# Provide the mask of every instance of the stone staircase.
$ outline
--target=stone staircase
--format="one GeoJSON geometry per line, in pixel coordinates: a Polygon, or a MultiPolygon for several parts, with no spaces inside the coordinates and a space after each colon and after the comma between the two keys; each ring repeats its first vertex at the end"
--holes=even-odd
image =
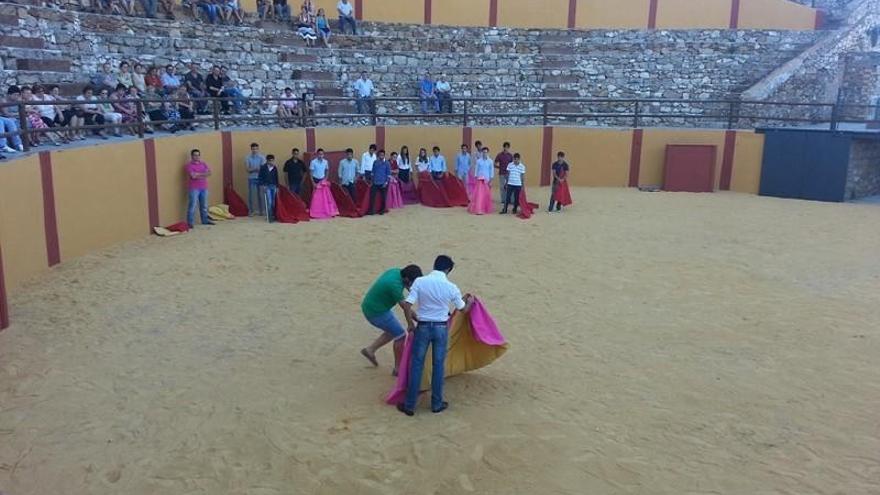
{"type": "MultiPolygon", "coordinates": [[[[248,95],[276,95],[284,86],[312,90],[320,98],[350,96],[350,84],[361,71],[368,71],[381,96],[415,97],[418,77],[426,70],[447,73],[455,95],[484,98],[554,97],[637,98],[728,98],[811,46],[822,33],[712,30],[704,31],[575,31],[362,24],[363,36],[333,36],[333,48],[307,48],[289,28],[273,23],[250,26],[212,26],[190,20],[177,21],[111,16],[0,3],[0,18],[7,41],[0,49],[0,78],[4,84],[52,83],[61,85],[64,94],[76,94],[103,62],[135,61],[162,66],[168,63],[196,61],[206,67],[214,62],[226,65],[248,95]]],[[[473,104],[472,112],[542,111],[541,104],[487,101],[473,104]]],[[[353,113],[352,101],[325,100],[319,110],[329,113],[353,113]]],[[[592,108],[573,102],[547,103],[549,113],[576,113],[592,108]]],[[[379,103],[379,112],[417,112],[418,102],[379,103]]]]}

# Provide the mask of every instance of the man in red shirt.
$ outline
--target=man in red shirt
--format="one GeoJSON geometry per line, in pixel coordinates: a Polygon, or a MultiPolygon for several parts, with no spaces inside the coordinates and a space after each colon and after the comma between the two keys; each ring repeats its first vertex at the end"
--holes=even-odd
{"type": "Polygon", "coordinates": [[[507,167],[513,160],[513,156],[510,152],[510,142],[504,142],[502,151],[498,153],[495,159],[495,167],[498,171],[500,198],[500,202],[503,204],[505,200],[508,178],[508,172],[507,167]]]}
{"type": "Polygon", "coordinates": [[[190,229],[193,229],[196,203],[197,199],[200,209],[201,223],[204,225],[215,225],[208,216],[208,207],[207,203],[208,187],[208,183],[207,178],[211,176],[211,171],[209,167],[205,162],[201,161],[200,151],[196,149],[191,150],[191,160],[185,166],[185,170],[189,179],[188,203],[187,214],[187,222],[190,229]]]}

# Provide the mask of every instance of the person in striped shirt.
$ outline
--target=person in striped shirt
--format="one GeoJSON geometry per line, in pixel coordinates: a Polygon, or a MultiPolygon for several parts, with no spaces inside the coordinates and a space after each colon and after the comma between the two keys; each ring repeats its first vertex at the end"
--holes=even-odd
{"type": "Polygon", "coordinates": [[[507,214],[509,204],[513,203],[513,213],[516,214],[519,206],[519,195],[523,185],[524,178],[526,171],[526,166],[521,161],[521,156],[518,152],[513,155],[513,162],[507,165],[508,177],[505,200],[501,214],[507,214]]]}

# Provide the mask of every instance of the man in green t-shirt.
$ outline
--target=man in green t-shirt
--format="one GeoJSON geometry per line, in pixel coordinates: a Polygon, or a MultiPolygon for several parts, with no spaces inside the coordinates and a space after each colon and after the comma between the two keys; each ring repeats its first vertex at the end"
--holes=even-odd
{"type": "MultiPolygon", "coordinates": [[[[415,280],[423,275],[419,265],[410,265],[402,269],[396,268],[390,269],[382,274],[374,283],[365,295],[361,307],[364,315],[369,323],[384,332],[372,344],[361,350],[361,354],[375,366],[379,366],[375,354],[378,350],[389,342],[394,341],[394,369],[392,374],[396,376],[398,366],[402,352],[406,331],[393,312],[394,305],[400,305],[403,309],[404,289],[409,289],[415,280]]],[[[411,319],[410,315],[406,314],[408,327],[412,328],[416,325],[411,319]]]]}

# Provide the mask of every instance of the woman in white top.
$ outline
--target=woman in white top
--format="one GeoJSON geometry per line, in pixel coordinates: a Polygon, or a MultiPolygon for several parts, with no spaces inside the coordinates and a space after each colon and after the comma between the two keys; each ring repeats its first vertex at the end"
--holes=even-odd
{"type": "MultiPolygon", "coordinates": [[[[107,102],[97,104],[99,110],[104,117],[105,123],[112,124],[121,124],[123,115],[115,110],[112,103],[107,102]]],[[[110,98],[109,91],[105,88],[100,91],[98,98],[100,100],[106,100],[110,98]]],[[[121,137],[121,131],[119,127],[113,127],[113,134],[117,137],[121,137]]]]}
{"type": "Polygon", "coordinates": [[[429,161],[426,148],[420,148],[419,155],[417,159],[417,163],[418,171],[420,174],[429,170],[429,161]]]}
{"type": "Polygon", "coordinates": [[[526,172],[526,166],[521,161],[521,156],[518,152],[513,155],[513,162],[509,164],[507,168],[508,174],[508,180],[504,205],[501,214],[508,214],[508,204],[513,203],[513,213],[516,214],[519,206],[519,197],[523,184],[524,176],[526,172]]]}
{"type": "MultiPolygon", "coordinates": [[[[77,96],[76,100],[83,103],[77,105],[76,109],[83,119],[85,125],[104,125],[104,118],[101,111],[98,106],[94,101],[95,99],[92,88],[87,86],[83,91],[83,95],[77,96]]],[[[92,131],[102,139],[107,139],[103,128],[97,128],[92,131]]]]}
{"type": "Polygon", "coordinates": [[[130,70],[130,63],[123,61],[120,65],[120,72],[117,77],[118,83],[125,85],[126,89],[134,84],[133,75],[130,70]]]}
{"type": "Polygon", "coordinates": [[[404,183],[409,183],[411,179],[412,164],[410,159],[408,146],[402,146],[398,158],[398,167],[399,171],[398,176],[399,180],[404,183]]]}

